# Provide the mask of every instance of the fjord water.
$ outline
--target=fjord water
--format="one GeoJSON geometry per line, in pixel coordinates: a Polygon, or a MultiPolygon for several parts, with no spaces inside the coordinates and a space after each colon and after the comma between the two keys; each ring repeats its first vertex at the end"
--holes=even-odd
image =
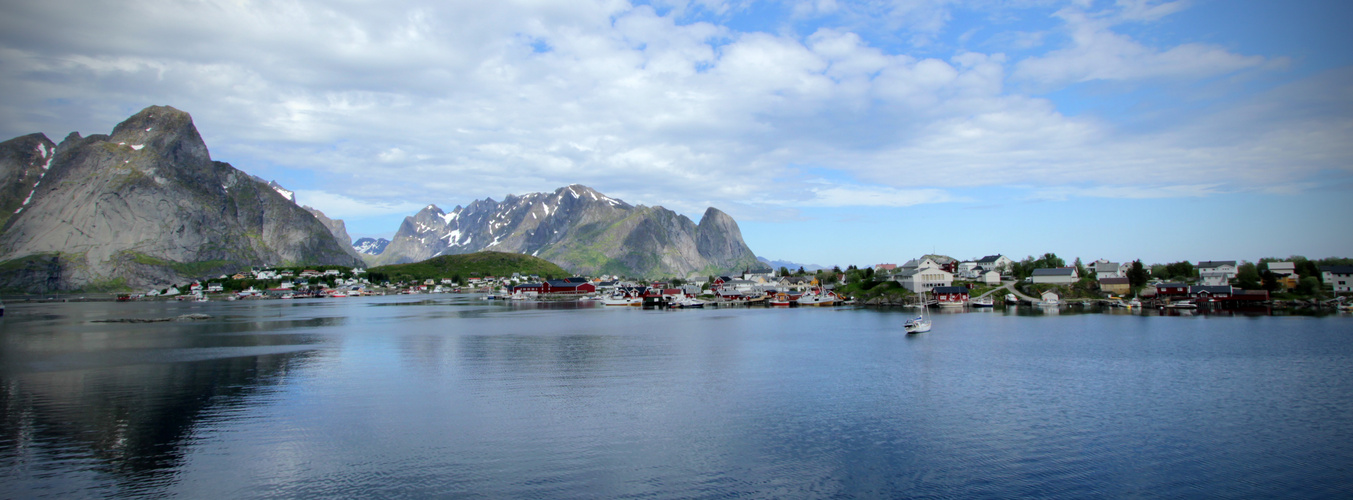
{"type": "Polygon", "coordinates": [[[1346,497],[1353,489],[1353,323],[1350,317],[1164,317],[1123,314],[1028,314],[1011,310],[935,315],[933,333],[909,336],[899,332],[907,310],[832,308],[654,311],[555,304],[505,304],[449,295],[288,301],[12,304],[0,324],[0,497],[84,496],[301,497],[469,496],[510,498],[681,497],[1346,497]],[[103,323],[94,320],[167,317],[197,312],[213,318],[193,322],[103,323]]]}

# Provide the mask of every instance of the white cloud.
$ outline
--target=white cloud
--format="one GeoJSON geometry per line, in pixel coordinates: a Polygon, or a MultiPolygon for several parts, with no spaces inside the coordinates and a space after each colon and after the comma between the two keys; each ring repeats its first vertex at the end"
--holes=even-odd
{"type": "MultiPolygon", "coordinates": [[[[790,5],[800,16],[818,16],[805,32],[740,32],[717,17],[747,10],[747,2],[658,2],[658,9],[620,1],[420,2],[341,5],[293,0],[272,3],[151,1],[95,6],[53,0],[12,7],[0,22],[0,122],[61,137],[71,129],[98,134],[147,104],[171,104],[193,114],[215,158],[267,178],[274,167],[310,170],[318,184],[298,187],[304,202],[338,214],[387,213],[583,183],[633,203],[656,204],[695,215],[707,206],[736,207],[738,217],[794,216],[785,206],[894,205],[960,201],[962,188],[1030,183],[1093,196],[1138,197],[1147,192],[1191,196],[1202,191],[1154,186],[1209,186],[1221,179],[1222,189],[1259,188],[1282,176],[1292,186],[1321,171],[1348,169],[1348,112],[1327,105],[1345,99],[1348,78],[1327,78],[1302,91],[1277,92],[1222,111],[1201,109],[1159,131],[1131,132],[1108,116],[1066,116],[1053,100],[1022,94],[1013,81],[1055,88],[1085,81],[1192,81],[1263,67],[1274,61],[1201,44],[1148,46],[1112,29],[1123,22],[1152,23],[1186,6],[1179,2],[1124,1],[1100,13],[1068,6],[1059,15],[1071,37],[1070,45],[1018,62],[1004,54],[960,51],[922,56],[899,51],[869,35],[887,24],[929,40],[947,28],[955,2],[937,0],[870,3],[815,1],[790,5]],[[56,101],[67,103],[58,111],[30,111],[56,101]],[[1301,107],[1286,106],[1297,99],[1319,100],[1301,107]]],[[[1043,32],[1014,30],[1027,47],[1056,42],[1043,32]]],[[[964,8],[1025,5],[981,0],[964,8]]]]}
{"type": "Polygon", "coordinates": [[[1262,56],[1243,56],[1214,45],[1187,43],[1164,49],[1151,48],[1127,36],[1112,31],[1113,25],[1124,20],[1147,20],[1166,15],[1178,9],[1179,3],[1152,5],[1144,1],[1119,2],[1126,8],[1119,16],[1104,17],[1073,8],[1065,8],[1057,14],[1066,22],[1072,41],[1071,47],[1052,51],[1042,56],[1025,59],[1016,65],[1014,78],[1052,86],[1100,80],[1114,81],[1152,79],[1199,79],[1228,74],[1247,69],[1261,68],[1271,63],[1262,56]]]}
{"type": "Polygon", "coordinates": [[[356,199],[344,195],[314,190],[295,190],[297,203],[317,208],[327,216],[334,219],[353,218],[398,214],[411,214],[422,209],[424,205],[413,202],[396,202],[376,201],[356,199]]]}

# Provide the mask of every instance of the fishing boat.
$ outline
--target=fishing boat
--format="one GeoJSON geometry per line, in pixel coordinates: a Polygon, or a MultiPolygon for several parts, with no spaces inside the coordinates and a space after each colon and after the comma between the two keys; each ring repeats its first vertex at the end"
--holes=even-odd
{"type": "Polygon", "coordinates": [[[790,307],[794,304],[796,299],[792,298],[788,293],[780,292],[768,300],[768,304],[773,307],[790,307]]]}
{"type": "Polygon", "coordinates": [[[642,306],[644,300],[640,297],[636,297],[626,293],[618,292],[608,297],[600,299],[604,306],[642,306]]]}
{"type": "Polygon", "coordinates": [[[835,305],[839,298],[834,292],[815,289],[814,290],[804,294],[797,301],[798,305],[803,306],[830,306],[835,305]]]}
{"type": "Polygon", "coordinates": [[[994,300],[989,295],[976,298],[969,301],[969,305],[973,307],[994,307],[994,300]]]}
{"type": "Polygon", "coordinates": [[[919,302],[921,311],[915,318],[909,319],[903,325],[906,333],[911,334],[929,332],[931,329],[931,321],[926,312],[924,293],[922,291],[919,302]]]}

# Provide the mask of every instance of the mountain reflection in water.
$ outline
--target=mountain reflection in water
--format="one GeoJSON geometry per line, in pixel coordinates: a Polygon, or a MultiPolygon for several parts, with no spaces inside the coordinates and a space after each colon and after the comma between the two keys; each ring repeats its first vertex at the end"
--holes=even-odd
{"type": "Polygon", "coordinates": [[[311,496],[464,496],[558,498],[629,497],[1120,497],[1125,496],[1336,497],[1353,489],[1353,378],[1347,374],[1353,348],[1351,317],[1163,317],[1159,311],[997,309],[966,313],[936,312],[932,334],[905,335],[900,325],[914,310],[846,308],[647,310],[554,303],[479,301],[463,295],[206,303],[11,303],[0,323],[0,497],[165,496],[249,498],[311,496]],[[211,315],[201,322],[99,323],[100,319],[176,317],[189,312],[211,315]]]}

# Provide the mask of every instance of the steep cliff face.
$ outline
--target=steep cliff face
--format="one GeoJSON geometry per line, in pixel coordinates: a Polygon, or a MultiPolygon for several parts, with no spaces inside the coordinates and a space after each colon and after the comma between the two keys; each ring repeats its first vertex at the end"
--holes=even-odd
{"type": "Polygon", "coordinates": [[[318,219],[266,185],[225,163],[212,161],[189,115],[171,107],[155,106],[143,110],[115,127],[112,134],[82,137],[74,132],[57,146],[44,174],[21,211],[7,220],[0,238],[0,288],[46,291],[152,286],[214,274],[241,267],[293,263],[361,265],[345,241],[341,245],[318,219]]]}
{"type": "Polygon", "coordinates": [[[4,226],[15,214],[22,211],[24,205],[30,201],[34,191],[46,174],[56,153],[56,145],[43,134],[31,134],[0,143],[0,227],[4,226]]]}
{"type": "MultiPolygon", "coordinates": [[[[341,245],[346,253],[357,260],[362,260],[362,255],[352,244],[352,240],[346,230],[346,225],[344,221],[340,219],[331,219],[318,209],[308,206],[302,206],[303,209],[310,213],[328,229],[333,236],[341,245]]],[[[280,193],[294,203],[295,199],[294,194],[288,195],[291,191],[286,191],[277,186],[274,181],[268,185],[280,193]]]]}
{"type": "Polygon", "coordinates": [[[407,219],[382,253],[367,260],[382,264],[414,262],[441,255],[491,250],[535,255],[580,274],[618,274],[640,277],[677,276],[723,273],[758,266],[755,256],[743,241],[734,219],[711,207],[699,225],[663,207],[634,206],[581,185],[571,185],[552,192],[508,197],[500,203],[492,199],[478,200],[447,213],[433,204],[407,219]]]}

